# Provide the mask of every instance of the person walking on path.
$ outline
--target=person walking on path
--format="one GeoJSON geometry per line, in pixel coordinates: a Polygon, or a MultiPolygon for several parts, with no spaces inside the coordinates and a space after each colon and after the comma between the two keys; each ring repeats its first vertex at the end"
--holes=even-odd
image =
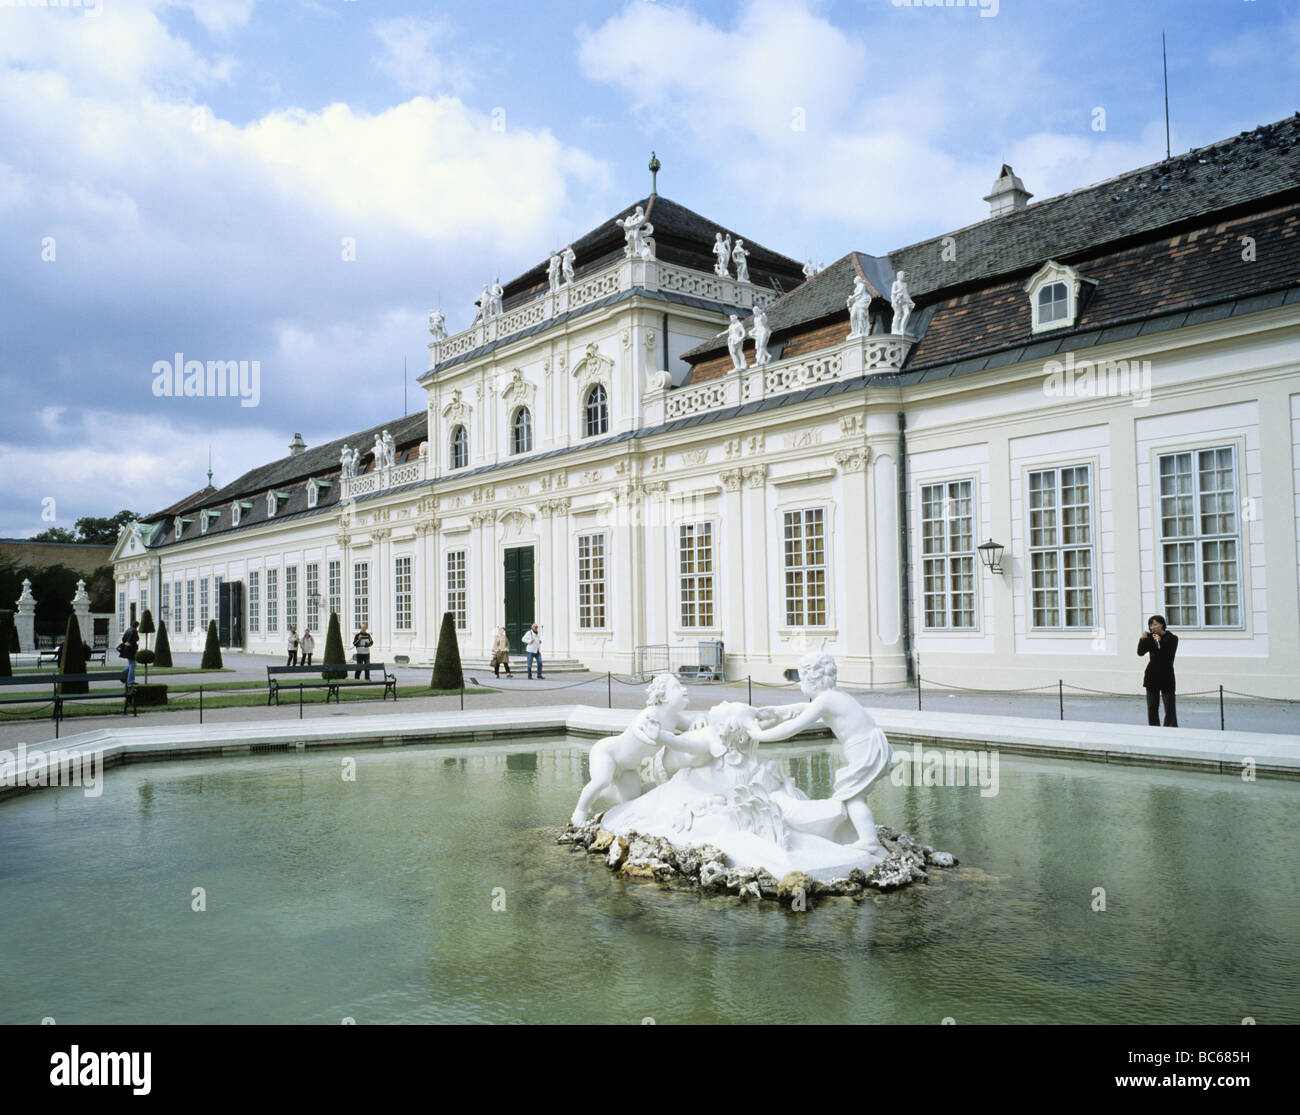
{"type": "Polygon", "coordinates": [[[309,629],[304,629],[300,642],[300,648],[303,665],[311,666],[314,649],[314,640],[309,629]]]}
{"type": "Polygon", "coordinates": [[[504,627],[498,627],[492,643],[492,666],[496,677],[500,677],[500,668],[504,665],[508,677],[513,676],[510,665],[509,656],[509,642],[504,627]]]}
{"type": "Polygon", "coordinates": [[[543,667],[541,651],[542,639],[538,623],[534,623],[524,636],[523,641],[525,649],[528,674],[528,679],[532,679],[533,658],[536,658],[537,668],[537,677],[540,681],[543,677],[542,671],[543,667]]]}
{"type": "Polygon", "coordinates": [[[118,649],[119,655],[125,659],[127,664],[124,675],[124,683],[128,686],[133,686],[135,681],[136,657],[139,645],[139,635],[135,620],[132,620],[123,635],[118,649]]]}
{"type": "Polygon", "coordinates": [[[287,651],[288,657],[286,665],[293,666],[297,664],[298,651],[299,647],[299,640],[294,626],[290,625],[288,628],[287,639],[287,651]]]}
{"type": "Polygon", "coordinates": [[[358,633],[354,636],[353,643],[355,650],[355,661],[357,668],[353,679],[361,677],[362,670],[364,669],[366,680],[370,680],[370,648],[373,644],[374,640],[367,630],[367,625],[362,623],[358,633]]]}
{"type": "Polygon", "coordinates": [[[1138,656],[1149,655],[1143,683],[1146,693],[1149,726],[1160,726],[1159,707],[1163,697],[1165,715],[1164,727],[1177,727],[1174,663],[1179,638],[1167,630],[1164,616],[1156,615],[1151,617],[1137,647],[1138,656]]]}

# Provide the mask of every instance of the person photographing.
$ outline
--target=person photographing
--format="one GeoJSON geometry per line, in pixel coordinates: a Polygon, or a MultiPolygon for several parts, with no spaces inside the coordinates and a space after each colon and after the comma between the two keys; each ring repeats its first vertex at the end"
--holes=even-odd
{"type": "Polygon", "coordinates": [[[367,625],[362,623],[358,632],[354,635],[353,644],[355,651],[354,661],[357,668],[354,675],[354,679],[359,679],[364,669],[366,680],[370,680],[370,649],[374,641],[367,629],[367,625]]]}
{"type": "Polygon", "coordinates": [[[1163,697],[1165,715],[1164,727],[1177,727],[1175,692],[1175,677],[1173,665],[1179,638],[1167,630],[1165,618],[1157,614],[1150,618],[1137,646],[1137,656],[1149,655],[1143,683],[1146,693],[1149,726],[1160,726],[1159,707],[1163,697]]]}

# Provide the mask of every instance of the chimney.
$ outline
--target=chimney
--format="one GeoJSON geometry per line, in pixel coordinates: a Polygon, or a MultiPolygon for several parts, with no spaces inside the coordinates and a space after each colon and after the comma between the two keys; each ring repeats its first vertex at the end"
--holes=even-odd
{"type": "Polygon", "coordinates": [[[1026,206],[1029,200],[1033,195],[1026,190],[1022,181],[1014,172],[1009,165],[1003,164],[1000,176],[992,188],[992,192],[983,199],[990,203],[990,215],[994,217],[1026,206]]]}
{"type": "Polygon", "coordinates": [[[290,455],[294,456],[301,455],[307,447],[305,442],[300,433],[295,433],[293,439],[289,445],[290,455]]]}

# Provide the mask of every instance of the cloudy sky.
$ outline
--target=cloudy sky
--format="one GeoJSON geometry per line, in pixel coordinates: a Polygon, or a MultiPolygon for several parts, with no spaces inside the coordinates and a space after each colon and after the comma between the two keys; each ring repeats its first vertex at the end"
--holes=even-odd
{"type": "Polygon", "coordinates": [[[1216,140],[1300,110],[1300,0],[987,0],[981,9],[905,7],[896,0],[464,4],[362,0],[69,0],[0,2],[0,536],[25,536],[80,516],[157,510],[204,484],[210,447],[216,484],[283,453],[296,430],[312,445],[403,413],[403,360],[408,361],[411,410],[420,407],[428,309],[441,306],[453,332],[467,325],[484,278],[513,276],[647,192],[650,148],[663,160],[659,191],[775,250],[829,262],[852,248],[878,254],[983,218],[985,195],[1006,160],[1040,199],[1160,159],[1165,149],[1159,31],[1168,28],[1174,152],[1216,140]],[[260,403],[154,397],[152,366],[179,353],[188,359],[260,361],[260,403]]]}

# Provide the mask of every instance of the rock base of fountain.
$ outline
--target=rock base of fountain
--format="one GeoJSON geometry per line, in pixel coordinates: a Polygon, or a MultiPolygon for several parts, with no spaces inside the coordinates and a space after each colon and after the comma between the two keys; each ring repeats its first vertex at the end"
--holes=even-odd
{"type": "Polygon", "coordinates": [[[709,893],[738,895],[742,898],[773,899],[795,909],[806,909],[811,899],[830,897],[861,897],[870,892],[890,891],[929,880],[928,869],[954,867],[959,862],[951,853],[939,851],[885,825],[877,826],[877,833],[888,855],[869,870],[854,869],[847,877],[817,880],[795,870],[778,879],[765,869],[733,865],[722,851],[709,844],[675,846],[667,838],[633,832],[619,836],[601,827],[599,817],[583,825],[567,824],[556,843],[577,846],[593,856],[600,856],[606,867],[624,878],[697,889],[709,893]]]}

